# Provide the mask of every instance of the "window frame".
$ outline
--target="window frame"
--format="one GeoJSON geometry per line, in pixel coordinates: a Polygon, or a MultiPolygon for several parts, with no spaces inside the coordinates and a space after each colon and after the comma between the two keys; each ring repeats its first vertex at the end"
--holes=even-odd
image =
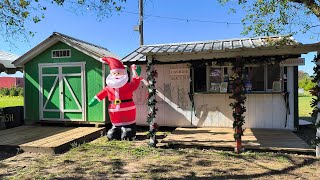
{"type": "MultiPolygon", "coordinates": [[[[221,70],[221,82],[223,82],[225,68],[232,68],[232,66],[228,65],[223,65],[221,66],[213,64],[211,65],[206,65],[206,89],[205,93],[225,93],[223,92],[216,92],[210,91],[210,69],[211,67],[216,68],[220,68],[221,70]]],[[[267,63],[263,63],[261,64],[249,64],[244,66],[247,67],[256,67],[263,66],[264,68],[264,90],[260,91],[251,91],[249,92],[256,93],[267,93],[278,92],[280,91],[273,91],[273,89],[268,89],[268,66],[271,64],[267,63]]],[[[279,74],[280,80],[280,86],[281,91],[280,92],[283,91],[283,82],[282,78],[284,70],[284,67],[279,64],[278,63],[280,70],[279,74]]],[[[198,93],[203,93],[198,91],[195,89],[194,82],[193,84],[193,92],[198,93]]],[[[192,71],[193,79],[196,80],[194,76],[194,67],[192,71]]],[[[229,76],[230,78],[230,75],[229,76]]]]}

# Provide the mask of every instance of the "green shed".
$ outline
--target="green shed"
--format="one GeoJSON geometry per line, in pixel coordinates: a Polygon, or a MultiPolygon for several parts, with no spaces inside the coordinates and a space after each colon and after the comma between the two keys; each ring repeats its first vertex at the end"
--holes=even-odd
{"type": "Polygon", "coordinates": [[[105,85],[106,69],[106,65],[100,62],[100,58],[105,56],[119,58],[105,48],[59,33],[54,32],[51,36],[17,59],[12,63],[17,67],[23,67],[25,84],[24,91],[24,118],[27,123],[42,122],[66,122],[87,124],[94,123],[103,123],[109,121],[108,114],[106,111],[106,102],[100,103],[96,106],[92,107],[88,107],[88,103],[105,85]]]}

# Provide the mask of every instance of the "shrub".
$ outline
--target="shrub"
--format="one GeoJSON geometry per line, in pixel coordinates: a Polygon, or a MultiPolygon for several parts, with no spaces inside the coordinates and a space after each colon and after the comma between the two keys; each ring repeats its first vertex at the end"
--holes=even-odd
{"type": "Polygon", "coordinates": [[[18,94],[17,90],[15,89],[17,88],[11,88],[9,94],[11,96],[17,96],[18,94]]]}
{"type": "Polygon", "coordinates": [[[24,92],[23,88],[19,87],[18,90],[18,95],[20,96],[24,96],[24,92]]]}
{"type": "Polygon", "coordinates": [[[8,88],[1,88],[0,90],[0,94],[3,96],[9,96],[10,92],[8,88]]]}

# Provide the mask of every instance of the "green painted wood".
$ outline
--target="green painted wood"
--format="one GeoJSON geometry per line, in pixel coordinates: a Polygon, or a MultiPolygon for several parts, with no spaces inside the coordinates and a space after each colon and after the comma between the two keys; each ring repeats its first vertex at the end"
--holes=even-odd
{"type": "Polygon", "coordinates": [[[60,112],[44,112],[43,117],[45,118],[60,119],[60,112]]]}
{"type": "Polygon", "coordinates": [[[76,102],[77,101],[80,105],[82,108],[82,93],[81,82],[81,78],[79,77],[64,77],[71,88],[71,92],[70,90],[64,80],[63,86],[64,98],[63,97],[64,103],[64,109],[67,110],[79,110],[79,108],[76,102]],[[73,98],[72,94],[74,95],[76,99],[73,98]]]}
{"type": "Polygon", "coordinates": [[[48,102],[44,108],[47,109],[59,109],[60,105],[59,96],[59,84],[58,79],[55,85],[54,83],[57,78],[58,77],[53,76],[49,76],[47,77],[43,77],[43,107],[45,104],[47,100],[48,102]],[[49,98],[49,93],[52,88],[53,88],[53,91],[49,98]]]}
{"type": "Polygon", "coordinates": [[[81,67],[63,67],[62,69],[62,73],[65,74],[80,73],[81,73],[81,67]]]}
{"type": "Polygon", "coordinates": [[[64,113],[64,119],[82,119],[82,113],[74,112],[68,112],[64,113]]]}
{"type": "Polygon", "coordinates": [[[42,70],[42,74],[58,74],[58,68],[56,67],[44,67],[42,70]]]}
{"type": "MultiPolygon", "coordinates": [[[[86,93],[86,100],[87,106],[92,97],[93,98],[100,90],[104,89],[104,83],[102,77],[102,66],[100,62],[77,50],[61,42],[58,42],[35,57],[30,61],[26,63],[24,68],[25,72],[25,94],[26,122],[39,121],[39,89],[38,64],[43,63],[57,63],[80,62],[85,62],[86,84],[85,83],[86,93]],[[51,58],[51,50],[57,50],[60,49],[71,49],[71,58],[51,58]]],[[[87,107],[87,115],[86,120],[92,122],[103,122],[103,105],[104,104],[100,103],[93,107],[87,107]]],[[[66,69],[65,72],[70,72],[70,70],[66,69]]]]}
{"type": "MultiPolygon", "coordinates": [[[[106,113],[105,114],[106,122],[110,123],[110,118],[109,114],[108,109],[109,104],[108,97],[106,97],[105,105],[105,109],[106,113]]],[[[110,69],[108,65],[107,64],[103,65],[105,66],[105,76],[103,82],[104,88],[106,85],[106,78],[110,73],[110,69]]]]}

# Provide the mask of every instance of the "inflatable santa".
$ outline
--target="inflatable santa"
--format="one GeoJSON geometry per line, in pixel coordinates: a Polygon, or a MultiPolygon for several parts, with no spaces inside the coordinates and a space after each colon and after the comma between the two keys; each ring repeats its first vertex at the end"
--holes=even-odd
{"type": "Polygon", "coordinates": [[[101,58],[102,62],[107,63],[110,68],[110,74],[107,76],[106,81],[107,86],[101,91],[89,102],[89,107],[93,106],[108,96],[109,103],[108,112],[109,110],[110,119],[113,126],[108,132],[107,136],[110,141],[114,139],[119,140],[132,140],[136,133],[136,107],[132,99],[133,93],[138,87],[142,78],[139,76],[141,71],[140,67],[138,68],[134,65],[131,66],[132,73],[133,75],[132,80],[128,83],[128,76],[127,71],[123,64],[117,59],[108,57],[101,58]]]}

